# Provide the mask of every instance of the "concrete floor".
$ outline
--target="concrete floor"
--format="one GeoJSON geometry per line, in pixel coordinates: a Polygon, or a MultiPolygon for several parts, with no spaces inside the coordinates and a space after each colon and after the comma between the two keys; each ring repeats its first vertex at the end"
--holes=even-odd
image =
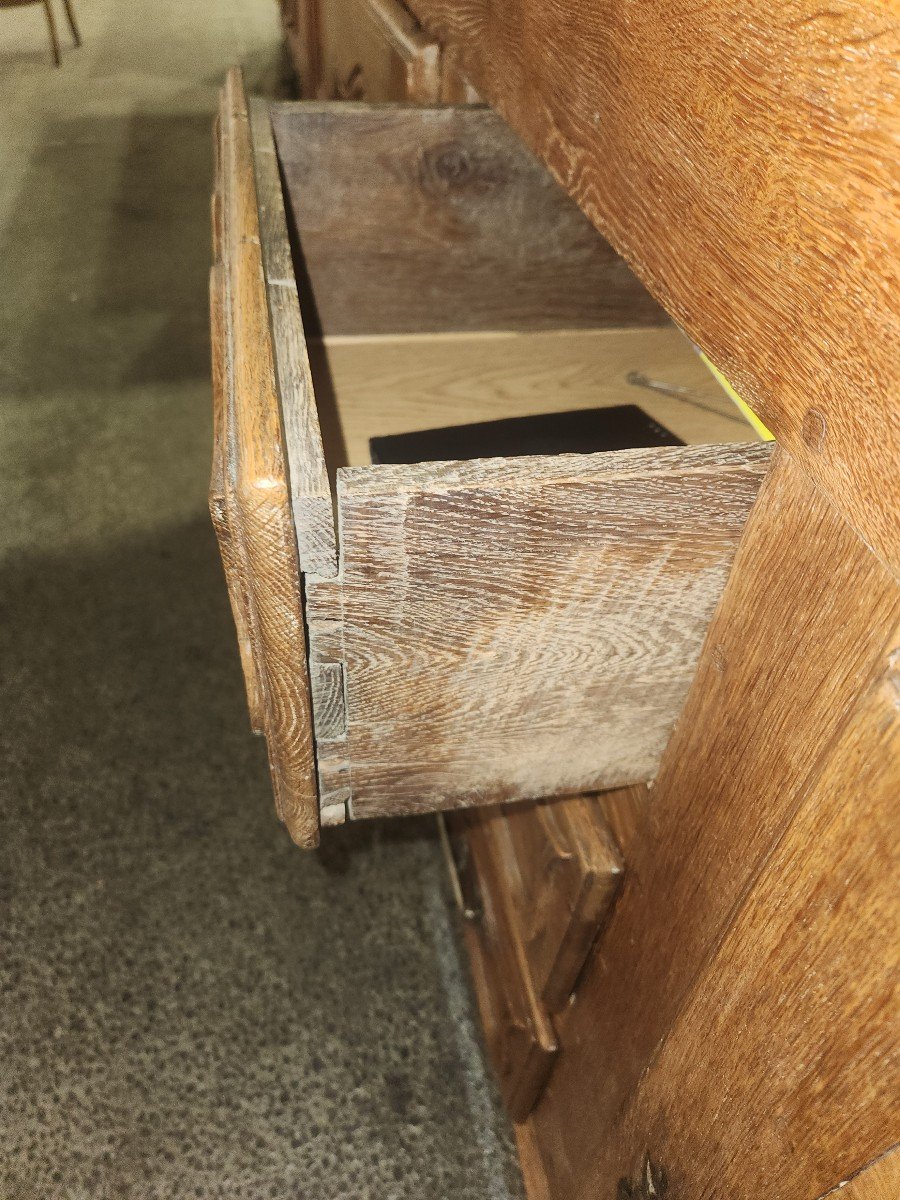
{"type": "Polygon", "coordinates": [[[225,65],[242,61],[254,89],[271,90],[281,77],[275,0],[75,0],[86,44],[52,69],[41,7],[0,10],[0,769],[0,1199],[5,1200],[182,1200],[186,1198],[499,1198],[521,1196],[509,1135],[483,1064],[431,822],[371,824],[330,832],[320,853],[306,856],[292,846],[274,817],[262,744],[249,736],[230,614],[205,502],[211,434],[206,297],[211,114],[225,65]]]}

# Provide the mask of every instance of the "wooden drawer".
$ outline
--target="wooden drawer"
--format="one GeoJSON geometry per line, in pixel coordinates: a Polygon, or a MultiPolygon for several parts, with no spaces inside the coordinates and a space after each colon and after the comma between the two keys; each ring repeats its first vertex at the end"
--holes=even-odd
{"type": "Polygon", "coordinates": [[[561,1049],[553,1022],[572,996],[589,954],[610,915],[623,878],[624,864],[606,818],[607,801],[596,796],[574,796],[558,800],[466,811],[449,817],[453,862],[465,923],[463,928],[487,1046],[508,1111],[515,1121],[523,1121],[539,1099],[561,1049]]]}
{"type": "Polygon", "coordinates": [[[623,862],[596,797],[579,796],[551,802],[545,801],[505,806],[497,810],[493,838],[496,856],[503,862],[535,992],[551,1014],[560,1010],[572,994],[591,947],[612,906],[622,881],[623,862]]]}
{"type": "Polygon", "coordinates": [[[546,1083],[559,1050],[549,1012],[534,986],[526,945],[509,880],[509,864],[497,850],[495,825],[503,819],[499,810],[485,810],[460,819],[458,848],[459,878],[466,904],[464,934],[487,1048],[507,1109],[514,1120],[521,1121],[528,1115],[546,1083]]]}
{"type": "MultiPolygon", "coordinates": [[[[640,451],[387,466],[367,465],[369,436],[488,418],[622,402],[626,370],[662,355],[675,382],[703,391],[702,367],[631,273],[497,117],[483,109],[313,104],[248,107],[236,72],[222,97],[215,213],[218,383],[225,415],[213,500],[259,726],[266,733],[281,810],[298,842],[312,844],[318,823],[614,788],[652,778],[691,679],[701,642],[769,457],[766,446],[739,443],[640,451]]],[[[661,396],[643,405],[688,441],[697,412],[661,396]]],[[[738,424],[706,414],[711,440],[747,437],[738,424]]]]}

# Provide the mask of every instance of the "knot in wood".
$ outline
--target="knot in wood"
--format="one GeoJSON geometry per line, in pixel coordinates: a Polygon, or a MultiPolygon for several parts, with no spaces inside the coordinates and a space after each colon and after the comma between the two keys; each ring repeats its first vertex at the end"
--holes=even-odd
{"type": "Polygon", "coordinates": [[[475,168],[470,154],[464,145],[456,141],[449,141],[425,148],[421,156],[421,180],[423,187],[436,191],[448,192],[467,186],[472,180],[475,173],[475,168]]]}
{"type": "Polygon", "coordinates": [[[811,407],[805,414],[802,423],[802,436],[805,443],[809,448],[815,451],[821,450],[826,438],[828,429],[825,415],[815,407],[811,407]]]}
{"type": "Polygon", "coordinates": [[[616,1200],[660,1200],[668,1194],[668,1184],[665,1172],[662,1168],[653,1163],[649,1156],[645,1154],[639,1175],[635,1180],[631,1181],[624,1177],[618,1181],[616,1200]]]}

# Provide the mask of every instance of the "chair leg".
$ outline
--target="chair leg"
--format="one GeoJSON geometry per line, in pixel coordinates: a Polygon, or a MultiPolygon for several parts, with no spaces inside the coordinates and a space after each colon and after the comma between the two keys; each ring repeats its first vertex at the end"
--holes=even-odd
{"type": "Polygon", "coordinates": [[[47,19],[54,63],[56,67],[60,67],[61,63],[60,49],[54,16],[51,5],[50,0],[44,0],[44,7],[47,19]]]}
{"type": "Polygon", "coordinates": [[[82,43],[80,33],[75,18],[72,6],[71,0],[63,0],[63,2],[66,13],[73,37],[75,46],[81,46],[82,43]]]}

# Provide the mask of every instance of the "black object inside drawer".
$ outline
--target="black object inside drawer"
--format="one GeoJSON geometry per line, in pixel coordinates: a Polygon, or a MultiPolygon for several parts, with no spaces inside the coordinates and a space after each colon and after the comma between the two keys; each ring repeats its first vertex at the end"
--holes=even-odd
{"type": "Polygon", "coordinates": [[[410,464],[427,461],[448,461],[532,455],[580,454],[658,446],[675,446],[685,444],[634,404],[496,420],[369,439],[372,463],[410,464]]]}

